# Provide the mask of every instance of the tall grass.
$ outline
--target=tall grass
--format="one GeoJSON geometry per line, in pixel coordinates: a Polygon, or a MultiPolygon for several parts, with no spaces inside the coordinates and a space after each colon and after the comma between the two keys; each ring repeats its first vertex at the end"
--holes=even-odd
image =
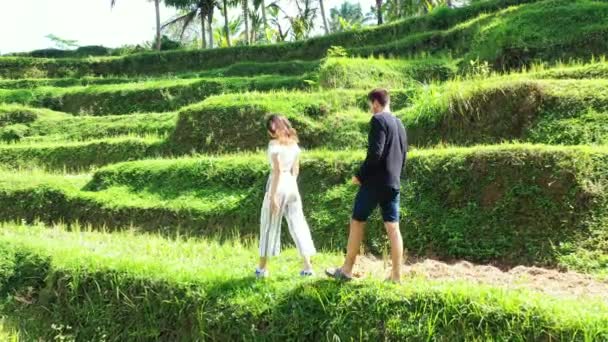
{"type": "MultiPolygon", "coordinates": [[[[76,339],[98,339],[104,334],[109,340],[134,339],[174,340],[203,338],[213,340],[237,339],[276,340],[295,336],[317,340],[335,336],[341,339],[440,339],[444,340],[497,339],[522,340],[551,339],[589,341],[606,338],[608,324],[606,304],[597,301],[560,299],[523,290],[514,291],[463,282],[435,282],[416,277],[410,278],[401,286],[388,285],[372,279],[355,284],[343,285],[318,279],[300,279],[297,275],[300,260],[295,250],[289,249],[280,257],[271,261],[272,278],[259,282],[250,276],[257,255],[254,243],[237,240],[223,242],[178,237],[169,240],[155,235],[136,235],[130,232],[108,234],[75,227],[68,233],[62,227],[20,226],[5,224],[0,231],[0,260],[13,266],[3,269],[15,275],[1,290],[19,294],[21,302],[6,296],[0,310],[32,336],[51,338],[59,333],[50,326],[73,327],[60,332],[76,339]]],[[[342,256],[332,253],[323,253],[314,258],[317,269],[338,263],[342,256]]]]}

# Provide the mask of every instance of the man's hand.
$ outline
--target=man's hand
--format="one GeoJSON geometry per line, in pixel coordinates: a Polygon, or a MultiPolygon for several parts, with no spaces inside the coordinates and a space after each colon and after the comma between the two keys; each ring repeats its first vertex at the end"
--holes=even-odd
{"type": "Polygon", "coordinates": [[[361,184],[361,183],[358,177],[357,176],[353,176],[352,179],[352,183],[355,185],[360,186],[361,184]]]}

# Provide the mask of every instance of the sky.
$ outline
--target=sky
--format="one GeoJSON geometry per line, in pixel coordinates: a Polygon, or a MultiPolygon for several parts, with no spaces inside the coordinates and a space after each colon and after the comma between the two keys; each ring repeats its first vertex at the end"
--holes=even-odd
{"type": "MultiPolygon", "coordinates": [[[[53,47],[53,43],[44,37],[50,34],[66,39],[76,40],[80,46],[91,45],[102,45],[108,47],[116,47],[127,44],[139,44],[153,39],[155,32],[155,13],[154,4],[146,0],[117,0],[116,8],[110,9],[110,0],[20,0],[16,1],[0,0],[0,54],[28,51],[53,47]]],[[[167,20],[175,14],[175,10],[161,6],[161,21],[167,20]]],[[[325,0],[325,9],[329,18],[329,9],[340,5],[345,0],[325,0]]],[[[354,3],[359,2],[366,13],[375,0],[349,0],[354,3]]],[[[279,0],[284,4],[288,4],[294,0],[279,0]]],[[[291,4],[291,8],[295,10],[295,5],[291,4]]],[[[220,17],[218,12],[215,17],[220,17]]]]}

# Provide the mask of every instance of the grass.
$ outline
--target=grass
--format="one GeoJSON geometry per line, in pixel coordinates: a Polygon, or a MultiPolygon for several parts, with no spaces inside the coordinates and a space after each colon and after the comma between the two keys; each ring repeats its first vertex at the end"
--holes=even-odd
{"type": "MultiPolygon", "coordinates": [[[[369,118],[365,94],[374,86],[391,87],[392,107],[408,128],[410,150],[401,196],[404,243],[412,256],[497,264],[503,266],[532,265],[579,271],[605,279],[608,275],[608,181],[608,69],[605,56],[608,3],[590,0],[492,0],[457,9],[438,8],[427,15],[377,27],[330,35],[296,43],[80,59],[0,57],[0,98],[0,221],[19,221],[23,224],[0,223],[0,340],[288,340],[297,336],[305,340],[564,340],[583,341],[608,340],[608,304],[591,299],[577,300],[456,281],[438,282],[410,276],[403,286],[392,286],[373,279],[343,286],[320,279],[300,280],[298,253],[290,248],[272,264],[271,279],[259,283],[250,276],[255,263],[260,204],[268,172],[264,123],[268,113],[282,113],[293,121],[305,149],[299,181],[306,216],[321,254],[314,259],[317,270],[340,263],[346,242],[346,230],[356,189],[348,181],[363,158],[369,118]],[[351,57],[326,57],[329,46],[342,46],[351,57]],[[547,143],[555,146],[524,144],[520,142],[547,143]]],[[[378,215],[374,215],[366,232],[363,250],[381,255],[388,248],[378,215]]]]}
{"type": "MultiPolygon", "coordinates": [[[[4,299],[1,309],[27,338],[54,338],[58,333],[76,339],[97,340],[103,336],[110,340],[133,339],[154,339],[173,340],[203,338],[213,340],[239,339],[278,340],[291,336],[317,340],[337,337],[341,339],[466,339],[557,339],[590,341],[606,337],[608,326],[606,305],[598,302],[564,300],[526,291],[513,291],[461,282],[435,282],[409,277],[404,286],[392,286],[372,280],[341,286],[333,282],[316,279],[302,280],[296,276],[299,264],[295,251],[290,249],[272,263],[272,276],[268,281],[256,282],[249,276],[256,259],[254,243],[231,241],[221,244],[215,241],[181,238],[169,240],[152,235],[135,235],[129,232],[108,234],[85,231],[66,232],[62,227],[18,226],[8,224],[0,230],[0,259],[9,278],[2,283],[2,293],[13,293],[4,299]]],[[[342,256],[331,253],[318,255],[314,260],[318,268],[338,263],[342,256]]]]}
{"type": "Polygon", "coordinates": [[[341,58],[327,58],[321,65],[319,72],[319,82],[322,87],[329,88],[350,88],[363,89],[381,87],[392,89],[409,88],[414,87],[423,82],[436,81],[444,81],[452,78],[456,75],[457,67],[455,62],[446,58],[442,59],[436,58],[412,59],[341,58]]]}
{"type": "MultiPolygon", "coordinates": [[[[445,258],[464,258],[478,262],[492,261],[507,264],[557,265],[600,273],[608,267],[606,244],[608,238],[602,207],[608,200],[604,187],[607,154],[604,148],[519,145],[502,145],[415,151],[410,154],[402,196],[402,223],[405,228],[404,242],[414,255],[433,255],[445,258]],[[586,263],[573,262],[577,254],[586,255],[586,263]]],[[[68,177],[57,175],[2,172],[0,183],[1,219],[54,222],[79,222],[112,229],[131,225],[141,230],[174,232],[222,239],[236,229],[244,237],[257,234],[260,203],[268,170],[266,159],[261,154],[138,161],[113,165],[96,171],[92,177],[68,177]]],[[[344,248],[346,242],[341,227],[346,227],[355,190],[347,181],[363,157],[360,153],[316,151],[305,154],[300,181],[306,213],[314,235],[323,249],[344,248]]],[[[367,249],[378,253],[385,248],[386,240],[381,230],[370,229],[365,243],[367,249]]],[[[377,216],[370,224],[379,225],[377,216]]]]}
{"type": "MultiPolygon", "coordinates": [[[[64,113],[18,105],[0,105],[0,139],[5,142],[0,147],[5,153],[0,159],[12,167],[36,165],[50,169],[84,169],[109,163],[158,155],[184,155],[193,152],[218,153],[264,149],[267,139],[263,122],[269,113],[281,113],[288,116],[299,132],[302,144],[306,148],[352,149],[365,147],[369,116],[364,112],[366,91],[353,89],[335,89],[310,92],[280,91],[223,94],[210,97],[204,101],[182,108],[178,112],[150,113],[110,116],[74,116],[64,113]],[[107,141],[114,149],[91,148],[107,141]],[[80,160],[60,158],[79,153],[80,160]],[[141,141],[138,148],[130,151],[135,139],[141,141]],[[143,143],[154,140],[152,151],[143,143]]],[[[575,144],[602,144],[608,136],[601,124],[608,110],[608,84],[606,79],[537,79],[540,69],[528,73],[455,80],[410,88],[392,90],[393,108],[407,126],[410,145],[424,147],[448,144],[469,145],[514,141],[568,145],[575,144]]]]}
{"type": "Polygon", "coordinates": [[[156,112],[171,111],[192,103],[201,101],[207,97],[225,92],[232,92],[257,90],[262,91],[276,89],[303,89],[308,87],[301,77],[277,76],[260,76],[255,78],[230,77],[216,78],[182,79],[174,79],[154,80],[145,82],[60,88],[52,87],[44,87],[29,89],[5,90],[0,89],[0,103],[16,103],[46,108],[76,114],[104,115],[111,114],[125,114],[137,112],[156,112]]]}
{"type": "Polygon", "coordinates": [[[59,141],[39,142],[33,141],[16,144],[0,144],[0,161],[3,168],[28,168],[35,167],[50,170],[56,170],[85,171],[97,167],[113,163],[124,161],[171,155],[166,146],[164,140],[156,136],[121,136],[113,138],[93,139],[85,141],[59,141]]]}
{"type": "Polygon", "coordinates": [[[17,105],[0,105],[0,141],[7,143],[44,143],[66,141],[66,142],[81,141],[128,136],[144,137],[149,136],[166,137],[174,130],[177,119],[177,113],[153,113],[107,116],[74,116],[69,114],[43,109],[17,105]]]}
{"type": "Polygon", "coordinates": [[[398,37],[407,36],[425,31],[446,29],[486,12],[493,12],[511,5],[530,2],[525,0],[493,0],[460,9],[452,10],[441,9],[421,18],[412,18],[377,28],[367,28],[351,32],[339,33],[300,42],[249,47],[236,47],[206,51],[194,50],[139,54],[123,57],[102,57],[87,59],[45,59],[14,57],[5,57],[0,60],[0,77],[11,78],[44,77],[67,77],[123,75],[148,75],[174,73],[215,69],[242,62],[259,62],[263,63],[292,60],[318,60],[325,57],[327,49],[337,45],[347,47],[375,45],[382,41],[391,41],[398,37]]]}
{"type": "Polygon", "coordinates": [[[500,69],[510,69],[528,65],[538,60],[555,61],[573,57],[589,59],[594,55],[606,54],[607,48],[603,38],[606,32],[605,20],[608,15],[608,7],[603,1],[583,0],[574,2],[561,0],[534,1],[530,0],[491,0],[456,9],[440,8],[425,16],[410,18],[383,26],[333,34],[298,42],[248,47],[236,47],[206,51],[193,50],[138,54],[122,57],[102,57],[86,59],[42,59],[22,57],[5,57],[0,60],[0,77],[11,78],[46,77],[61,77],[171,74],[221,68],[232,64],[246,62],[268,63],[292,60],[317,61],[325,57],[328,49],[333,46],[343,46],[353,55],[410,56],[423,51],[429,54],[450,54],[457,58],[464,58],[466,68],[468,61],[480,59],[488,62],[500,69]]]}
{"type": "Polygon", "coordinates": [[[139,77],[95,77],[87,76],[83,77],[61,78],[31,78],[9,79],[0,79],[0,89],[28,89],[42,87],[67,87],[118,84],[140,82],[159,81],[169,79],[185,79],[208,78],[235,77],[248,77],[268,75],[300,76],[316,72],[319,67],[320,61],[303,61],[293,60],[286,62],[261,63],[249,62],[242,62],[230,65],[226,67],[197,72],[193,71],[158,77],[143,76],[139,77]]]}
{"type": "MultiPolygon", "coordinates": [[[[463,145],[481,143],[495,143],[512,140],[568,144],[574,139],[570,138],[560,141],[559,134],[541,136],[539,132],[545,131],[545,127],[563,119],[573,119],[583,116],[590,111],[601,113],[608,112],[607,79],[571,80],[540,80],[521,75],[512,75],[479,79],[450,81],[443,84],[432,84],[415,93],[410,100],[412,105],[397,112],[408,128],[409,138],[413,144],[425,146],[444,143],[463,145]]],[[[576,138],[583,144],[589,144],[602,139],[588,137],[582,135],[576,138]]],[[[586,121],[580,120],[581,126],[586,121]]],[[[594,128],[589,124],[588,129],[594,128]]]]}

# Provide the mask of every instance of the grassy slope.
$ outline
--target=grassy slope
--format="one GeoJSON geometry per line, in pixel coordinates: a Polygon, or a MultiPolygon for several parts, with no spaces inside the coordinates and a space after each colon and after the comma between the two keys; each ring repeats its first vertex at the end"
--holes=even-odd
{"type": "MultiPolygon", "coordinates": [[[[220,68],[197,72],[192,71],[165,76],[176,79],[211,78],[226,77],[249,77],[265,75],[300,76],[318,71],[320,61],[303,61],[293,60],[291,61],[278,61],[270,63],[242,62],[220,68]]],[[[27,89],[47,86],[50,87],[67,87],[110,84],[117,84],[161,80],[164,78],[147,76],[135,77],[86,77],[62,78],[32,78],[10,79],[0,79],[0,89],[27,89]]]]}
{"type": "MultiPolygon", "coordinates": [[[[17,144],[0,144],[3,154],[0,159],[12,167],[35,165],[51,169],[81,169],[154,155],[184,155],[195,151],[211,153],[265,148],[266,136],[262,127],[267,113],[282,113],[290,118],[299,131],[303,146],[310,148],[364,148],[369,118],[362,110],[365,106],[365,91],[349,89],[314,92],[285,92],[228,94],[213,96],[200,103],[183,108],[177,113],[153,113],[118,116],[76,117],[62,113],[14,105],[0,105],[0,139],[9,142],[21,141],[17,144]],[[104,143],[117,147],[109,150],[90,147],[104,143]],[[137,137],[141,148],[130,152],[129,147],[137,137]],[[145,140],[154,140],[155,149],[148,151],[145,147],[145,140]],[[80,159],[61,159],[71,154],[79,155],[80,159]],[[62,146],[61,141],[71,142],[62,146]],[[124,140],[126,145],[118,146],[124,140]]],[[[407,125],[410,145],[422,147],[443,144],[469,145],[513,140],[557,144],[601,144],[608,140],[608,134],[603,125],[608,113],[608,79],[537,79],[540,73],[577,72],[575,67],[552,69],[519,74],[459,80],[408,89],[393,90],[393,107],[407,125]]]]}
{"type": "MultiPolygon", "coordinates": [[[[67,233],[59,229],[4,226],[0,231],[0,263],[5,277],[0,288],[4,299],[2,311],[19,320],[22,332],[30,338],[53,338],[58,331],[49,329],[51,324],[63,326],[62,334],[81,340],[98,340],[104,335],[112,340],[131,339],[156,339],[171,340],[202,338],[216,340],[248,339],[280,340],[292,335],[313,340],[336,336],[342,339],[391,340],[436,338],[448,340],[487,339],[533,339],[594,340],[608,337],[607,306],[596,302],[559,300],[524,291],[507,291],[480,285],[449,282],[440,284],[416,279],[408,279],[407,286],[397,287],[371,281],[343,286],[323,280],[301,280],[296,277],[298,262],[294,250],[288,250],[274,266],[273,279],[259,283],[249,276],[256,249],[233,241],[221,246],[216,242],[189,240],[171,241],[152,236],[135,236],[131,234],[67,233]]],[[[338,263],[339,255],[319,255],[315,260],[320,266],[338,263]]]]}
{"type": "Polygon", "coordinates": [[[307,87],[301,77],[275,76],[261,76],[253,78],[233,78],[187,79],[183,80],[175,79],[156,80],[139,83],[116,84],[61,88],[45,87],[30,89],[8,90],[0,90],[0,103],[18,103],[78,114],[102,115],[107,114],[124,114],[138,112],[158,112],[174,110],[191,103],[201,101],[207,97],[225,92],[242,92],[255,90],[264,91],[275,89],[303,89],[307,87]]]}
{"type": "Polygon", "coordinates": [[[29,143],[38,142],[80,141],[123,136],[165,136],[174,130],[177,117],[177,113],[153,113],[110,116],[75,116],[65,113],[19,105],[0,105],[0,141],[29,143]]]}
{"type": "Polygon", "coordinates": [[[134,160],[164,156],[171,156],[164,140],[154,136],[139,137],[135,136],[121,137],[89,140],[81,142],[76,141],[34,142],[29,142],[17,144],[0,144],[0,162],[3,168],[41,168],[51,170],[86,171],[96,167],[129,160],[134,160]]]}
{"type": "Polygon", "coordinates": [[[412,106],[398,112],[406,124],[412,143],[423,146],[444,143],[464,145],[479,143],[492,143],[515,139],[524,141],[547,142],[566,144],[572,142],[573,138],[559,139],[559,129],[554,129],[552,125],[559,125],[561,120],[576,120],[581,130],[576,138],[581,143],[593,144],[600,143],[607,138],[599,131],[596,135],[584,136],[584,130],[598,130],[592,125],[585,125],[584,116],[590,111],[603,115],[608,112],[608,79],[584,80],[540,80],[517,75],[465,81],[453,81],[443,84],[426,87],[412,98],[412,106]]]}
{"type": "Polygon", "coordinates": [[[5,58],[0,59],[0,77],[18,78],[25,77],[68,77],[90,75],[132,75],[169,73],[218,68],[243,61],[256,62],[284,61],[293,59],[316,60],[324,57],[328,48],[335,45],[339,45],[347,47],[371,45],[424,31],[446,29],[461,22],[475,17],[487,11],[493,12],[510,5],[529,2],[529,0],[493,0],[456,10],[442,9],[424,17],[410,19],[376,28],[367,28],[351,32],[339,33],[309,40],[292,43],[249,47],[236,47],[224,49],[215,49],[200,51],[175,51],[134,55],[121,58],[67,59],[5,58]]]}
{"type": "MultiPolygon", "coordinates": [[[[0,98],[75,113],[106,114],[173,110],[212,94],[283,88],[301,89],[309,78],[328,88],[368,88],[374,85],[402,88],[393,92],[395,107],[409,127],[414,145],[493,143],[509,139],[557,144],[603,144],[607,141],[608,93],[606,61],[547,69],[536,67],[522,75],[456,80],[438,84],[456,74],[455,63],[448,59],[404,60],[330,58],[321,62],[242,63],[214,69],[243,59],[266,61],[284,58],[320,59],[329,45],[345,45],[352,54],[407,55],[421,50],[464,58],[459,70],[483,75],[483,64],[468,65],[466,60],[480,58],[499,68],[518,67],[538,58],[548,61],[605,53],[607,4],[599,1],[554,1],[504,8],[520,1],[492,1],[461,10],[442,9],[426,16],[375,29],[336,35],[290,45],[138,55],[126,58],[73,60],[0,58],[0,75],[37,77],[181,73],[171,80],[130,77],[15,80],[0,80],[0,92],[0,98]],[[399,37],[382,46],[375,44],[388,36],[399,37]]],[[[287,279],[297,271],[295,252],[287,251],[288,264],[278,264],[278,280],[260,284],[243,277],[256,253],[248,244],[201,241],[173,242],[156,237],[89,233],[79,235],[33,228],[2,227],[0,235],[0,290],[6,300],[0,310],[20,323],[26,338],[67,336],[85,340],[111,338],[173,339],[199,337],[222,339],[256,338],[275,341],[296,334],[312,339],[346,338],[381,339],[528,339],[607,339],[606,307],[589,303],[561,303],[549,297],[464,284],[436,284],[413,279],[410,288],[394,288],[372,283],[343,288],[324,282],[310,283],[287,279]],[[215,257],[225,261],[218,268],[215,257]]],[[[608,260],[607,196],[605,190],[608,153],[604,147],[497,146],[413,151],[402,198],[405,244],[413,254],[512,264],[551,265],[606,275],[608,260]]],[[[350,148],[364,146],[368,119],[363,113],[365,90],[325,90],[311,93],[282,92],[218,95],[174,113],[86,117],[14,105],[0,105],[0,140],[22,142],[0,145],[0,164],[4,167],[40,166],[50,169],[87,169],[123,161],[201,151],[213,153],[264,148],[263,119],[268,112],[285,112],[298,127],[305,147],[350,148]]],[[[140,161],[109,166],[88,175],[51,175],[37,171],[0,171],[0,218],[78,222],[116,230],[131,224],[161,233],[245,238],[257,232],[259,205],[267,171],[265,158],[258,154],[140,161]]],[[[307,153],[300,182],[308,218],[320,247],[334,250],[344,248],[346,226],[355,189],[345,183],[363,155],[346,151],[307,153]]],[[[379,254],[387,245],[381,230],[369,229],[365,247],[379,254]]],[[[317,259],[331,265],[340,259],[333,253],[317,259]]]]}
{"type": "MultiPolygon", "coordinates": [[[[446,258],[457,257],[483,262],[493,260],[509,263],[520,263],[576,265],[579,269],[601,271],[607,264],[605,245],[608,238],[602,207],[607,201],[604,188],[607,153],[601,148],[507,145],[494,147],[421,151],[412,154],[407,168],[408,180],[402,194],[405,242],[410,251],[423,255],[429,253],[446,258]],[[566,256],[587,254],[585,263],[575,263],[566,256]]],[[[260,202],[268,168],[262,155],[220,157],[201,157],[189,159],[146,161],[114,165],[98,171],[92,179],[48,175],[4,172],[0,187],[1,217],[5,219],[42,219],[46,221],[76,221],[114,228],[133,225],[149,230],[224,237],[237,231],[242,235],[256,235],[260,202]]],[[[316,239],[325,248],[344,247],[344,232],[336,227],[346,226],[355,189],[346,182],[362,157],[360,153],[340,152],[315,152],[305,158],[300,183],[306,211],[316,239]]],[[[386,242],[381,230],[369,230],[366,246],[373,251],[382,251],[386,242]]]]}
{"type": "Polygon", "coordinates": [[[440,9],[424,17],[412,18],[379,27],[331,35],[293,43],[250,47],[238,47],[205,51],[180,51],[134,55],[121,58],[69,59],[0,58],[1,76],[14,78],[23,77],[68,77],[88,75],[159,74],[218,68],[245,61],[258,62],[287,61],[291,59],[318,60],[325,56],[327,49],[336,45],[344,46],[354,55],[393,55],[402,56],[413,55],[423,51],[430,53],[441,53],[450,52],[452,56],[486,60],[500,68],[518,67],[537,59],[548,61],[572,57],[583,58],[604,54],[608,51],[604,37],[606,30],[605,20],[608,15],[608,4],[601,1],[583,0],[574,2],[566,0],[529,1],[525,0],[492,0],[459,9],[440,9]],[[523,5],[505,10],[509,5],[523,5]],[[569,28],[566,34],[562,34],[565,27],[569,28]]]}

